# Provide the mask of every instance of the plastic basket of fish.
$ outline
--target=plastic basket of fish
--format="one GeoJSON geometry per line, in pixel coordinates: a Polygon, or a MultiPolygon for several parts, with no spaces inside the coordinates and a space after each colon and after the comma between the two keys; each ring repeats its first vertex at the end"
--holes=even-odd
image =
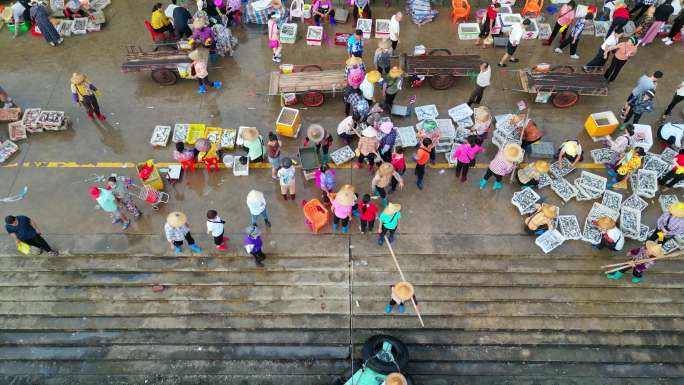
{"type": "Polygon", "coordinates": [[[178,123],[174,125],[172,140],[175,143],[184,142],[186,141],[189,128],[189,124],[182,124],[178,123]]]}
{"type": "Polygon", "coordinates": [[[226,149],[233,150],[235,147],[237,132],[237,130],[233,128],[224,128],[221,134],[220,145],[221,149],[226,149]]]}
{"type": "Polygon", "coordinates": [[[219,143],[221,136],[222,132],[222,128],[214,127],[207,127],[205,131],[205,136],[210,142],[215,144],[219,143]]]}
{"type": "Polygon", "coordinates": [[[249,158],[246,156],[241,156],[236,158],[235,157],[233,164],[233,174],[236,176],[248,176],[249,174],[249,158]]]}
{"type": "Polygon", "coordinates": [[[479,23],[460,23],[458,26],[458,35],[460,40],[473,40],[477,39],[480,33],[479,23]]]}
{"type": "Polygon", "coordinates": [[[166,147],[168,143],[171,134],[171,130],[172,130],[170,126],[165,126],[157,125],[154,129],[150,141],[150,145],[157,147],[166,147]]]}
{"type": "Polygon", "coordinates": [[[8,127],[9,135],[9,140],[14,141],[22,140],[27,138],[27,134],[26,129],[20,121],[9,123],[8,127]]]}
{"type": "Polygon", "coordinates": [[[5,162],[17,152],[18,152],[19,148],[15,143],[10,140],[7,140],[0,144],[0,164],[5,162]]]}
{"type": "Polygon", "coordinates": [[[198,138],[199,139],[204,137],[205,130],[206,128],[204,124],[189,124],[187,137],[186,138],[186,142],[189,144],[195,144],[198,138]]]}
{"type": "Polygon", "coordinates": [[[37,124],[45,130],[50,130],[54,131],[61,130],[65,129],[64,121],[65,117],[65,113],[62,111],[41,111],[41,115],[40,113],[37,124]]]}
{"type": "Polygon", "coordinates": [[[41,132],[44,130],[39,126],[38,121],[42,110],[39,108],[33,108],[25,110],[22,120],[22,123],[26,128],[28,132],[32,133],[41,132]]]}

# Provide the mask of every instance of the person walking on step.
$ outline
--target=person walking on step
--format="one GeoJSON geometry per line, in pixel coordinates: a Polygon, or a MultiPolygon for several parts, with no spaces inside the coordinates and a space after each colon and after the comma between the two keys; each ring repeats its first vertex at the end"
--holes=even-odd
{"type": "Polygon", "coordinates": [[[393,178],[397,180],[400,188],[403,188],[404,184],[403,179],[399,173],[395,170],[391,163],[383,162],[379,167],[371,181],[371,194],[379,196],[382,200],[382,204],[384,208],[388,205],[387,190],[390,185],[393,178]]]}
{"type": "Polygon", "coordinates": [[[48,252],[50,256],[57,256],[58,252],[52,248],[42,236],[42,232],[38,225],[29,217],[22,215],[13,216],[9,215],[5,217],[5,228],[10,237],[14,239],[18,247],[21,241],[22,242],[39,249],[39,253],[48,252]]]}
{"type": "Polygon", "coordinates": [[[643,276],[643,272],[655,264],[654,263],[656,262],[649,260],[653,258],[662,258],[664,255],[664,251],[661,245],[651,241],[647,241],[644,246],[632,249],[626,255],[631,258],[630,266],[615,272],[606,275],[608,279],[617,280],[621,279],[625,272],[632,270],[632,283],[641,283],[643,276]]]}
{"type": "Polygon", "coordinates": [[[195,253],[200,253],[202,250],[196,244],[190,232],[189,225],[187,221],[187,217],[182,212],[172,212],[167,217],[166,223],[164,227],[166,239],[174,248],[174,252],[178,253],[182,252],[182,246],[184,241],[187,242],[191,250],[195,253]]]}
{"type": "Polygon", "coordinates": [[[656,225],[656,231],[654,231],[648,239],[662,244],[675,237],[675,236],[684,234],[684,202],[678,202],[673,204],[669,207],[668,212],[662,214],[658,219],[656,225]]]}
{"type": "Polygon", "coordinates": [[[378,228],[379,235],[377,243],[381,246],[384,244],[385,237],[387,234],[387,239],[391,244],[394,240],[395,232],[399,230],[400,226],[401,212],[400,214],[401,205],[393,203],[389,203],[382,212],[378,219],[379,219],[379,230],[378,228]]]}
{"type": "Polygon", "coordinates": [[[91,83],[83,73],[74,72],[70,80],[71,85],[70,85],[72,96],[74,102],[82,105],[86,109],[87,115],[90,120],[94,120],[96,116],[98,120],[103,121],[107,118],[101,113],[99,104],[97,98],[101,93],[95,85],[91,83]]]}
{"type": "Polygon", "coordinates": [[[251,224],[256,227],[259,216],[263,217],[265,223],[267,227],[271,227],[271,223],[269,219],[264,194],[260,191],[255,190],[251,190],[247,195],[246,199],[246,203],[250,212],[251,218],[251,224]]]}
{"type": "Polygon", "coordinates": [[[415,295],[415,291],[413,285],[408,282],[402,281],[390,286],[390,299],[389,303],[385,306],[385,313],[389,315],[393,308],[393,306],[398,304],[399,312],[402,315],[405,311],[405,307],[404,303],[412,299],[416,306],[419,305],[415,295]]]}
{"type": "Polygon", "coordinates": [[[416,153],[414,154],[413,158],[416,163],[415,169],[414,171],[417,178],[415,183],[420,191],[424,188],[424,178],[426,165],[430,159],[431,151],[433,147],[433,141],[429,138],[423,138],[420,146],[416,153]]]}
{"type": "Polygon", "coordinates": [[[213,237],[214,243],[218,251],[227,251],[226,244],[230,237],[224,236],[225,221],[219,217],[217,211],[212,209],[208,211],[206,215],[207,217],[207,233],[213,237]]]}
{"type": "Polygon", "coordinates": [[[261,236],[261,231],[258,227],[254,225],[250,225],[245,229],[244,246],[246,252],[252,255],[255,259],[255,264],[259,267],[264,267],[263,260],[267,258],[262,249],[263,243],[261,236]]]}
{"type": "Polygon", "coordinates": [[[112,224],[122,223],[122,230],[126,230],[130,225],[130,221],[121,210],[112,191],[94,186],[90,186],[89,193],[92,199],[96,201],[101,209],[105,212],[110,214],[113,219],[112,224]]]}
{"type": "Polygon", "coordinates": [[[332,206],[331,210],[333,214],[333,220],[332,231],[334,234],[337,230],[339,225],[341,224],[341,232],[345,235],[348,231],[349,223],[352,216],[352,212],[355,201],[354,193],[345,189],[341,189],[335,195],[334,199],[332,199],[332,206]]]}

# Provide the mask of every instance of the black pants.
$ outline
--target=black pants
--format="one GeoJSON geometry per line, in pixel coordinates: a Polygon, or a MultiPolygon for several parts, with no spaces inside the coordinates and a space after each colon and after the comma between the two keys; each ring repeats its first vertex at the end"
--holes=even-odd
{"type": "Polygon", "coordinates": [[[323,145],[320,143],[319,143],[315,145],[316,151],[318,154],[322,148],[322,150],[323,154],[326,155],[329,153],[329,149],[330,145],[323,145]]]}
{"type": "Polygon", "coordinates": [[[634,20],[638,20],[646,11],[650,6],[650,5],[642,3],[640,3],[630,10],[629,11],[630,17],[634,20]]]}
{"type": "Polygon", "coordinates": [[[591,61],[586,64],[586,66],[591,67],[602,67],[605,63],[607,59],[604,59],[603,54],[604,56],[604,51],[603,49],[599,47],[598,50],[597,54],[595,56],[591,61]]]}
{"type": "Polygon", "coordinates": [[[596,246],[597,249],[602,249],[607,247],[609,249],[615,251],[617,251],[615,247],[616,245],[616,243],[611,243],[607,241],[606,240],[604,237],[601,237],[601,240],[599,244],[597,245],[596,246]]]}
{"type": "Polygon", "coordinates": [[[264,260],[266,257],[262,250],[258,250],[258,251],[249,253],[253,256],[254,256],[256,262],[260,262],[264,260]]]}
{"type": "Polygon", "coordinates": [[[624,27],[630,19],[626,18],[614,18],[606,34],[606,37],[610,36],[613,31],[619,27],[624,27]]]}
{"type": "MultiPolygon", "coordinates": [[[[317,14],[314,17],[315,22],[317,26],[321,26],[320,25],[321,16],[317,14]]],[[[328,15],[329,19],[334,19],[335,15],[335,10],[333,9],[332,11],[331,9],[328,15]]]]}
{"type": "Polygon", "coordinates": [[[668,36],[671,39],[673,39],[675,35],[681,31],[684,26],[684,17],[680,17],[675,19],[672,25],[672,27],[668,36]]]}
{"type": "Polygon", "coordinates": [[[383,67],[377,66],[379,67],[376,67],[378,71],[381,75],[388,74],[390,69],[390,67],[389,66],[383,67]]]}
{"type": "Polygon", "coordinates": [[[482,39],[486,38],[490,33],[490,20],[486,15],[485,18],[483,22],[481,27],[481,31],[478,37],[482,39]]]}
{"type": "Polygon", "coordinates": [[[624,65],[627,61],[618,59],[617,59],[614,55],[610,65],[604,74],[604,78],[610,82],[614,81],[618,75],[624,65]]]}
{"type": "Polygon", "coordinates": [[[174,28],[173,25],[169,24],[170,25],[163,26],[162,28],[156,29],[153,28],[154,31],[160,33],[168,32],[172,33],[174,32],[174,28]]]}
{"type": "Polygon", "coordinates": [[[395,234],[396,229],[388,229],[383,225],[381,225],[381,231],[379,237],[382,238],[388,233],[392,236],[395,234]]]}
{"type": "Polygon", "coordinates": [[[470,167],[470,163],[465,163],[458,161],[456,167],[456,176],[459,177],[459,176],[466,180],[468,172],[468,171],[470,167]]]}
{"type": "Polygon", "coordinates": [[[398,43],[398,39],[397,41],[393,40],[391,40],[391,42],[392,50],[395,51],[397,47],[398,43]]]}
{"type": "Polygon", "coordinates": [[[95,95],[87,95],[82,97],[81,103],[86,110],[89,115],[96,114],[96,115],[100,115],[101,114],[99,104],[95,95]]]}
{"type": "Polygon", "coordinates": [[[659,181],[660,184],[670,188],[672,187],[679,182],[683,180],[684,180],[684,174],[676,174],[675,170],[670,170],[669,172],[662,177],[659,181]]]}
{"type": "Polygon", "coordinates": [[[560,44],[558,48],[563,49],[567,46],[570,45],[570,52],[571,56],[576,54],[579,41],[579,37],[575,42],[573,42],[573,38],[571,34],[564,39],[562,39],[560,44]]]}
{"type": "Polygon", "coordinates": [[[382,187],[377,186],[376,185],[374,194],[375,193],[383,199],[385,199],[387,196],[386,189],[382,187]]]}
{"type": "Polygon", "coordinates": [[[374,227],[374,220],[367,221],[363,220],[360,221],[361,225],[361,231],[364,232],[368,231],[372,231],[374,227]]]}
{"type": "Polygon", "coordinates": [[[422,184],[425,172],[425,165],[417,164],[416,163],[415,170],[415,174],[417,178],[417,184],[422,184]]]}
{"type": "MultiPolygon", "coordinates": [[[[548,44],[551,44],[562,27],[557,21],[554,25],[552,32],[547,41],[548,44]]],[[[565,39],[567,28],[562,33],[561,41],[565,39]]]]}
{"type": "Polygon", "coordinates": [[[197,79],[199,86],[204,85],[209,87],[213,86],[213,82],[210,81],[207,75],[206,77],[197,79]]]}
{"type": "Polygon", "coordinates": [[[218,246],[224,243],[223,237],[224,239],[224,233],[222,232],[219,236],[215,236],[213,237],[214,243],[217,247],[218,246]]]}
{"type": "Polygon", "coordinates": [[[436,160],[436,150],[434,146],[431,150],[430,155],[430,161],[434,163],[436,160]]]}
{"type": "MultiPolygon", "coordinates": [[[[368,2],[362,11],[364,18],[368,19],[372,19],[372,15],[370,6],[370,2],[368,2]]],[[[358,7],[354,4],[353,10],[353,14],[354,24],[357,24],[357,22],[359,18],[359,11],[358,7]]]]}
{"type": "Polygon", "coordinates": [[[633,116],[633,120],[632,123],[634,124],[638,124],[642,114],[640,113],[634,113],[634,109],[635,108],[631,107],[628,112],[624,120],[624,123],[627,123],[633,116]]]}
{"type": "Polygon", "coordinates": [[[40,250],[48,252],[52,252],[53,250],[40,234],[35,234],[37,235],[33,238],[28,240],[24,240],[23,242],[30,245],[40,249],[40,250]]]}
{"type": "MultiPolygon", "coordinates": [[[[185,240],[187,241],[188,245],[194,245],[195,243],[195,241],[191,235],[191,234],[189,231],[186,235],[185,233],[185,240]]],[[[183,245],[183,241],[173,241],[173,245],[176,246],[181,246],[183,245]]]]}
{"type": "Polygon", "coordinates": [[[363,164],[365,158],[366,159],[367,159],[369,163],[369,165],[373,165],[375,162],[375,157],[376,157],[375,153],[371,153],[369,154],[364,156],[363,154],[359,154],[357,162],[359,165],[363,164]]]}
{"type": "Polygon", "coordinates": [[[347,227],[349,223],[349,217],[346,217],[343,219],[340,218],[335,215],[333,215],[333,223],[336,225],[340,224],[341,221],[342,228],[343,227],[347,227]]]}
{"type": "MultiPolygon", "coordinates": [[[[398,185],[398,180],[394,177],[393,176],[391,182],[390,187],[391,187],[390,191],[392,192],[396,191],[396,189],[398,185]]],[[[402,176],[403,176],[406,170],[406,168],[403,169],[398,171],[397,172],[402,176]]]]}
{"type": "Polygon", "coordinates": [[[664,115],[670,115],[674,107],[683,100],[684,100],[684,96],[680,96],[675,93],[671,101],[666,109],[664,113],[664,115]]]}
{"type": "Polygon", "coordinates": [[[485,181],[489,179],[492,176],[494,176],[496,181],[500,183],[502,182],[502,176],[496,174],[488,168],[483,178],[485,181]]]}
{"type": "Polygon", "coordinates": [[[393,94],[386,93],[384,102],[385,106],[385,111],[390,112],[393,105],[396,94],[397,93],[393,94]]]}
{"type": "Polygon", "coordinates": [[[472,103],[480,104],[483,96],[484,91],[486,88],[479,85],[476,85],[475,89],[472,92],[467,103],[469,107],[472,103]]]}
{"type": "Polygon", "coordinates": [[[632,267],[628,267],[620,270],[619,270],[620,272],[624,273],[630,270],[630,269],[634,269],[632,271],[632,275],[637,278],[641,278],[643,273],[638,271],[632,267]]]}

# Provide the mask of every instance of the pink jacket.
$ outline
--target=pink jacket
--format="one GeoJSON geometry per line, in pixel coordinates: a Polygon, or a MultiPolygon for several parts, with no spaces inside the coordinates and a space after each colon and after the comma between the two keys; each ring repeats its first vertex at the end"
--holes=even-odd
{"type": "Polygon", "coordinates": [[[483,151],[483,148],[479,145],[475,145],[471,147],[468,143],[464,143],[459,145],[454,151],[452,155],[452,159],[457,159],[461,163],[469,163],[475,158],[478,153],[483,151]]]}

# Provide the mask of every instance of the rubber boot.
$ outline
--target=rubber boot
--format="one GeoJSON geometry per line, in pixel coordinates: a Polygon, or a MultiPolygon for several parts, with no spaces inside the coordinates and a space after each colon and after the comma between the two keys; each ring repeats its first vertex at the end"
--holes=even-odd
{"type": "Polygon", "coordinates": [[[333,233],[337,231],[338,225],[339,224],[333,223],[332,228],[333,233]]]}
{"type": "Polygon", "coordinates": [[[394,240],[394,234],[390,234],[388,237],[388,240],[391,244],[394,240]]]}
{"type": "Polygon", "coordinates": [[[215,81],[214,83],[213,81],[212,87],[216,89],[220,89],[222,86],[222,82],[220,81],[215,81]]]}
{"type": "Polygon", "coordinates": [[[383,236],[379,236],[378,240],[377,241],[378,245],[381,246],[384,244],[384,240],[383,236]]]}
{"type": "Polygon", "coordinates": [[[293,201],[295,201],[296,194],[290,194],[290,199],[293,201]]]}
{"type": "Polygon", "coordinates": [[[501,189],[503,185],[502,184],[501,182],[495,181],[493,184],[492,189],[495,190],[501,189]]]}
{"type": "Polygon", "coordinates": [[[483,179],[481,179],[479,183],[479,187],[482,191],[486,186],[487,184],[487,180],[483,179]]]}
{"type": "Polygon", "coordinates": [[[348,226],[343,226],[341,230],[342,233],[345,234],[348,232],[348,226]]]}
{"type": "Polygon", "coordinates": [[[226,251],[227,249],[225,245],[226,244],[223,244],[216,246],[217,250],[222,251],[226,251]]]}
{"type": "Polygon", "coordinates": [[[197,93],[199,94],[203,94],[207,92],[206,87],[206,86],[202,84],[202,85],[199,86],[198,89],[197,93]]]}
{"type": "Polygon", "coordinates": [[[105,121],[106,119],[106,117],[101,113],[100,113],[96,115],[97,119],[101,121],[105,121]]]}
{"type": "Polygon", "coordinates": [[[335,17],[329,16],[329,22],[331,26],[335,26],[336,24],[336,20],[333,18],[335,17]]]}
{"type": "Polygon", "coordinates": [[[175,253],[179,253],[182,252],[182,247],[180,246],[174,246],[174,251],[175,253]]]}
{"type": "Polygon", "coordinates": [[[385,309],[385,313],[388,314],[390,314],[392,310],[392,305],[388,304],[387,304],[385,309]]]}
{"type": "Polygon", "coordinates": [[[638,277],[633,277],[631,281],[636,284],[640,283],[642,279],[638,277]]]}
{"type": "Polygon", "coordinates": [[[618,271],[615,272],[610,274],[607,274],[607,278],[609,279],[618,280],[622,278],[623,274],[622,272],[618,271]]]}
{"type": "Polygon", "coordinates": [[[423,190],[424,184],[424,183],[422,180],[417,182],[417,186],[419,190],[423,190]]]}
{"type": "Polygon", "coordinates": [[[403,303],[401,304],[399,304],[399,313],[402,314],[405,312],[405,307],[403,303]]]}
{"type": "Polygon", "coordinates": [[[197,245],[193,244],[188,246],[190,247],[190,249],[195,253],[200,253],[202,250],[197,245]]]}
{"type": "Polygon", "coordinates": [[[283,198],[283,199],[287,201],[288,199],[288,198],[287,194],[282,194],[283,198]]]}

